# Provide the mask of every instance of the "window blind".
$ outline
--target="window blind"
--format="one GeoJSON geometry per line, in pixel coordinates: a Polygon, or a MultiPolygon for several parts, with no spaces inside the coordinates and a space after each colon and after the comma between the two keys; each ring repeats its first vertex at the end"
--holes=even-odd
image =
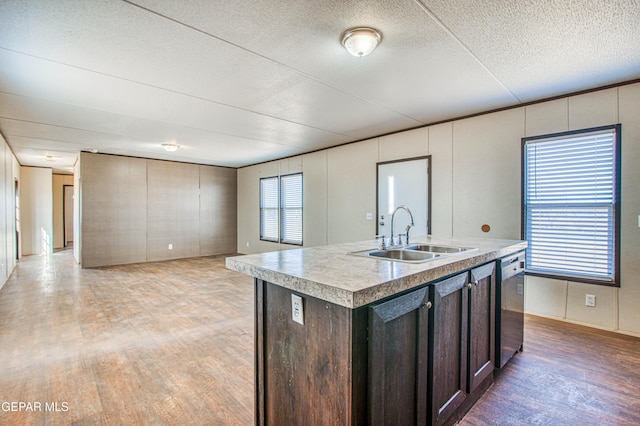
{"type": "Polygon", "coordinates": [[[279,221],[278,216],[279,210],[278,177],[260,178],[260,239],[270,241],[278,242],[279,230],[279,221]]]}
{"type": "Polygon", "coordinates": [[[286,243],[295,244],[302,244],[303,230],[303,183],[301,172],[296,174],[280,176],[281,198],[281,210],[280,214],[281,226],[281,241],[286,243]]]}
{"type": "Polygon", "coordinates": [[[527,251],[527,270],[539,273],[613,282],[615,278],[615,247],[616,165],[616,128],[549,138],[545,139],[525,140],[524,151],[524,232],[529,244],[527,251]]]}

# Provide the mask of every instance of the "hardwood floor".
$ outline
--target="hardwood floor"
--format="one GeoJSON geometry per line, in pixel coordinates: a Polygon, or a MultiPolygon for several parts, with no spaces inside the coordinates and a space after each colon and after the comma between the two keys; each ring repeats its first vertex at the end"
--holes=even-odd
{"type": "MultiPolygon", "coordinates": [[[[253,423],[254,369],[253,288],[251,278],[224,269],[224,257],[192,259],[94,269],[80,269],[67,250],[47,257],[34,256],[22,259],[0,294],[0,425],[86,425],[103,424],[249,425],[253,423]],[[10,403],[32,403],[16,412],[10,403]]],[[[525,351],[514,358],[485,395],[460,423],[464,425],[640,425],[640,339],[530,316],[526,318],[525,351]]]]}

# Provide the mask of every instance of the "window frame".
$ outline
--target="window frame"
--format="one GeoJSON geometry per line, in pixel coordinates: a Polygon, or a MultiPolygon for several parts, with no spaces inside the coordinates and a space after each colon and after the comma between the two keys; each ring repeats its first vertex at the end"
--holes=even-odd
{"type": "Polygon", "coordinates": [[[303,246],[304,239],[303,235],[304,205],[304,180],[302,171],[293,173],[263,177],[259,179],[259,218],[260,240],[270,242],[281,244],[285,244],[297,246],[303,246]],[[299,175],[301,180],[300,184],[301,188],[300,195],[300,241],[287,239],[285,237],[287,233],[286,224],[284,220],[283,211],[291,210],[284,205],[284,201],[282,189],[282,179],[299,175]],[[277,237],[265,237],[263,234],[264,226],[263,217],[263,190],[263,181],[275,180],[277,187],[276,191],[277,205],[277,237]]]}
{"type": "Polygon", "coordinates": [[[279,176],[279,197],[280,201],[279,210],[279,221],[280,231],[279,233],[280,243],[301,246],[303,245],[303,223],[304,201],[304,181],[302,172],[298,172],[279,176]],[[283,178],[288,178],[300,175],[300,208],[299,206],[300,214],[300,241],[285,239],[287,232],[285,218],[282,211],[293,210],[298,210],[298,208],[289,208],[285,207],[285,198],[282,189],[283,184],[282,183],[283,178]]]}
{"type": "MultiPolygon", "coordinates": [[[[261,241],[275,242],[279,242],[280,229],[279,210],[280,191],[279,184],[279,176],[270,176],[268,177],[259,178],[259,232],[261,241]],[[275,180],[276,186],[276,190],[275,199],[277,200],[277,204],[275,208],[276,214],[276,236],[274,237],[264,235],[265,225],[263,220],[264,216],[263,212],[268,208],[262,206],[264,205],[263,194],[263,183],[275,180]]],[[[269,210],[273,210],[273,207],[268,207],[269,210]]]]}
{"type": "Polygon", "coordinates": [[[569,131],[522,138],[521,153],[521,239],[526,240],[527,217],[526,204],[527,191],[526,183],[527,172],[526,151],[527,143],[536,142],[547,139],[551,140],[605,131],[614,131],[613,146],[614,151],[613,168],[614,175],[613,180],[613,194],[614,199],[612,204],[613,232],[613,267],[611,279],[592,278],[585,276],[548,272],[537,271],[529,268],[529,257],[527,261],[526,275],[583,283],[615,287],[620,287],[620,243],[621,237],[620,233],[621,225],[621,143],[622,137],[620,124],[609,125],[569,131]]]}

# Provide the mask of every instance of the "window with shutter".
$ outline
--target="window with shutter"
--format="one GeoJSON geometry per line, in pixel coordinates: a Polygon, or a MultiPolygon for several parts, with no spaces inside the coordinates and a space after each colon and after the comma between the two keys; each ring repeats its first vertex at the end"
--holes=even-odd
{"type": "Polygon", "coordinates": [[[612,285],[618,285],[619,257],[619,215],[620,125],[523,139],[523,236],[529,243],[527,251],[527,273],[576,281],[612,285]]]}

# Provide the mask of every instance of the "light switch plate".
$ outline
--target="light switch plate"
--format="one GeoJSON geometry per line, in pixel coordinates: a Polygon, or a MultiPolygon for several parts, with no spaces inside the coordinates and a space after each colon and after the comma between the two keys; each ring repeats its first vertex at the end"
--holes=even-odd
{"type": "Polygon", "coordinates": [[[292,320],[304,326],[304,318],[303,301],[302,297],[294,294],[291,295],[292,301],[292,320]]]}
{"type": "Polygon", "coordinates": [[[589,307],[595,307],[596,305],[596,296],[594,295],[586,294],[585,301],[585,305],[589,307]]]}

